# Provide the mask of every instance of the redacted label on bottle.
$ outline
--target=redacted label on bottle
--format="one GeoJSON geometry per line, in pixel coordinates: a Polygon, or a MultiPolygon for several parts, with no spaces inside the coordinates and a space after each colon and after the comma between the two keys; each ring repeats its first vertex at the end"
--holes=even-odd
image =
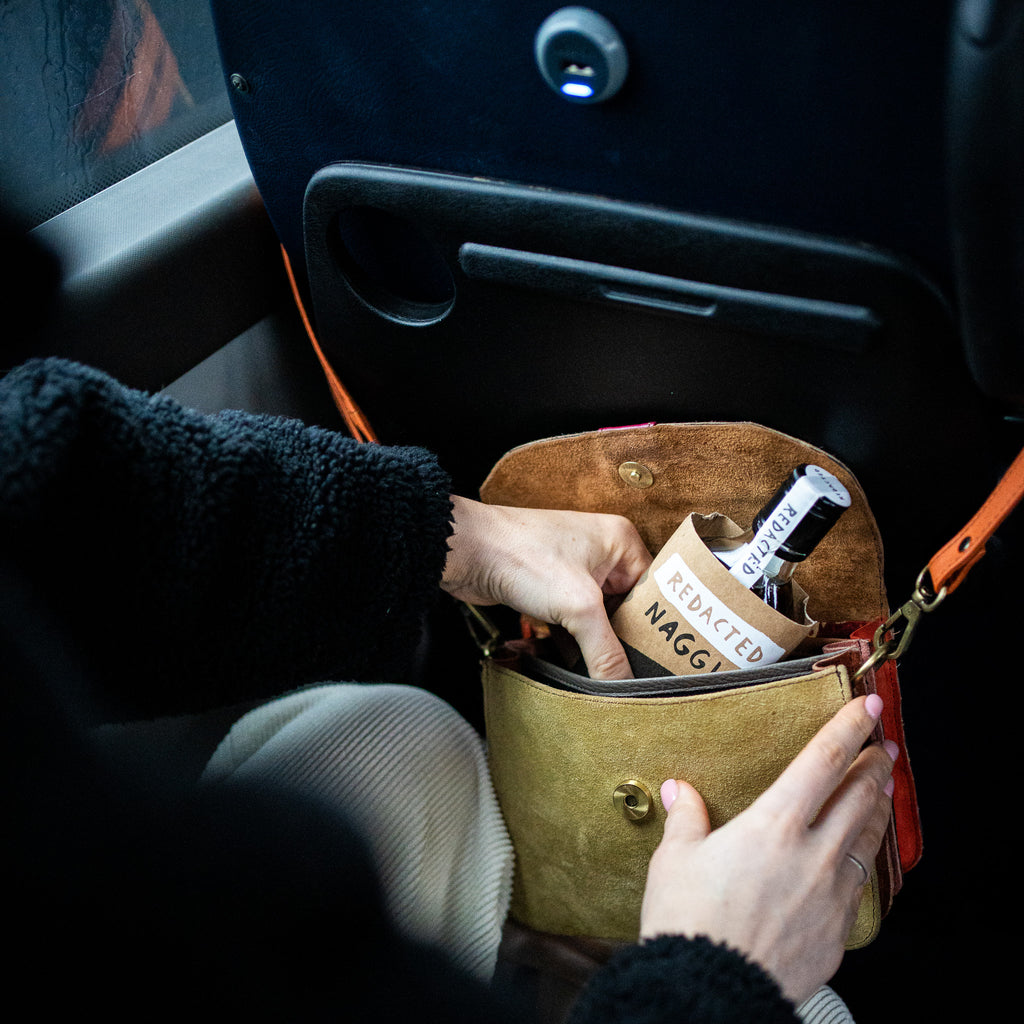
{"type": "MultiPolygon", "coordinates": [[[[661,621],[669,607],[700,631],[703,639],[719,656],[733,663],[753,666],[759,663],[772,664],[786,655],[786,650],[763,632],[737,614],[724,599],[702,582],[678,553],[673,552],[654,575],[663,603],[658,599],[644,613],[654,626],[661,621]]],[[[671,641],[666,633],[666,641],[671,641]]]]}
{"type": "Polygon", "coordinates": [[[683,523],[659,553],[651,567],[613,616],[612,624],[622,641],[673,675],[686,675],[769,665],[782,659],[811,632],[815,624],[808,619],[799,624],[770,608],[731,575],[704,543],[703,537],[722,535],[717,530],[739,530],[731,521],[721,516],[691,516],[683,523]]]}
{"type": "Polygon", "coordinates": [[[745,549],[743,556],[730,565],[730,571],[736,579],[748,586],[759,577],[778,551],[790,538],[809,512],[825,498],[836,508],[849,508],[850,494],[833,475],[817,466],[809,466],[804,474],[792,486],[767,519],[762,523],[745,549]]]}

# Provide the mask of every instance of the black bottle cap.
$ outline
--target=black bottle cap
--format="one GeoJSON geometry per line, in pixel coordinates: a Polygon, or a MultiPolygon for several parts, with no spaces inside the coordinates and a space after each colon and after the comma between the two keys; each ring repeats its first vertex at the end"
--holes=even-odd
{"type": "Polygon", "coordinates": [[[851,503],[849,492],[835,476],[818,466],[803,464],[796,467],[758,514],[753,524],[755,534],[765,522],[777,516],[786,528],[796,516],[800,521],[776,552],[778,557],[790,562],[801,562],[810,554],[851,503]],[[793,491],[800,480],[805,480],[798,493],[793,491]]]}

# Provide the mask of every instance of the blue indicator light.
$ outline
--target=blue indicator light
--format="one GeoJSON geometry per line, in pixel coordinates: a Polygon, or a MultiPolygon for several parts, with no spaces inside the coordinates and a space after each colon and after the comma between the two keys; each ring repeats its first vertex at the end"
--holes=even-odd
{"type": "Polygon", "coordinates": [[[577,98],[590,98],[594,93],[594,89],[590,86],[581,82],[571,82],[566,82],[561,86],[561,90],[565,95],[577,98]]]}

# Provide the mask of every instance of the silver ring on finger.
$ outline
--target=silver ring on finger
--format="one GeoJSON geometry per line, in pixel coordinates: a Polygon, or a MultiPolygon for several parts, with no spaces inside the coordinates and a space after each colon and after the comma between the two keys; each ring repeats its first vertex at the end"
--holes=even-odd
{"type": "Polygon", "coordinates": [[[861,877],[858,885],[862,886],[866,884],[869,878],[869,873],[867,867],[856,857],[853,854],[847,853],[846,856],[851,863],[859,870],[861,877]]]}

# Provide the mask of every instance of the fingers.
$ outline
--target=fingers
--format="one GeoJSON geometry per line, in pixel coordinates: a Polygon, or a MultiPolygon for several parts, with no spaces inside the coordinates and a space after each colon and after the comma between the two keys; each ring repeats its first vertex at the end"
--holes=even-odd
{"type": "Polygon", "coordinates": [[[892,790],[892,768],[898,752],[895,744],[888,741],[883,745],[873,744],[861,752],[841,782],[823,805],[813,825],[818,831],[843,830],[845,819],[863,821],[865,827],[875,814],[882,799],[888,800],[892,790]]]}
{"type": "Polygon", "coordinates": [[[611,626],[608,613],[600,594],[596,592],[593,601],[589,604],[555,616],[554,620],[564,627],[577,642],[589,676],[596,680],[630,679],[634,675],[622,643],[611,626]]]}
{"type": "Polygon", "coordinates": [[[870,877],[870,871],[868,867],[869,862],[851,852],[846,853],[846,861],[857,874],[856,888],[860,889],[867,883],[870,877]]]}
{"type": "Polygon", "coordinates": [[[838,788],[874,729],[881,712],[882,702],[876,695],[865,698],[858,698],[848,703],[828,722],[824,725],[776,781],[756,802],[767,814],[794,817],[802,825],[808,825],[821,807],[838,788]]]}
{"type": "Polygon", "coordinates": [[[641,912],[641,934],[645,938],[660,934],[705,934],[739,949],[775,977],[788,997],[798,1004],[826,981],[837,967],[891,813],[890,788],[893,749],[876,744],[864,747],[881,713],[881,701],[876,698],[860,698],[845,706],[820,730],[778,781],[745,811],[712,832],[704,800],[691,785],[671,778],[662,786],[662,801],[667,811],[663,839],[652,857],[641,912]]]}
{"type": "Polygon", "coordinates": [[[703,799],[694,787],[684,782],[669,778],[661,787],[662,803],[668,813],[662,838],[650,862],[641,909],[640,934],[646,939],[662,934],[718,934],[710,924],[715,920],[715,912],[707,913],[706,906],[718,889],[719,874],[713,873],[709,879],[699,860],[701,848],[710,833],[710,821],[703,799]]]}
{"type": "MultiPolygon", "coordinates": [[[[891,817],[891,806],[887,799],[878,801],[878,808],[868,825],[856,837],[843,856],[863,865],[868,876],[879,852],[891,817]]],[[[855,889],[861,889],[868,879],[863,877],[855,879],[855,889]]]]}
{"type": "Polygon", "coordinates": [[[704,802],[691,785],[670,778],[662,787],[662,801],[668,812],[662,841],[652,858],[641,913],[641,935],[646,938],[661,934],[705,934],[739,949],[776,978],[787,997],[799,1004],[835,972],[891,814],[890,785],[894,748],[876,744],[864,746],[882,712],[880,699],[860,698],[843,707],[816,735],[774,785],[745,811],[712,832],[704,802]]]}
{"type": "Polygon", "coordinates": [[[624,678],[630,674],[622,647],[612,633],[604,603],[604,597],[628,592],[646,569],[651,557],[632,523],[621,516],[555,510],[523,509],[489,505],[452,495],[454,529],[440,586],[458,599],[477,604],[505,604],[541,620],[565,626],[576,637],[596,678],[624,678]]]}
{"type": "Polygon", "coordinates": [[[668,779],[661,786],[661,796],[663,805],[668,812],[664,832],[665,838],[686,842],[697,842],[706,838],[711,830],[708,812],[703,799],[698,791],[690,784],[682,780],[668,779]]]}
{"type": "Polygon", "coordinates": [[[632,523],[623,517],[615,516],[601,517],[606,520],[607,538],[606,542],[616,551],[613,562],[603,580],[599,580],[605,595],[618,595],[628,593],[650,565],[652,557],[632,523]]]}
{"type": "Polygon", "coordinates": [[[582,619],[564,623],[578,643],[590,677],[599,680],[632,679],[632,671],[621,643],[612,629],[602,603],[582,619]]]}
{"type": "MultiPolygon", "coordinates": [[[[873,745],[861,754],[840,786],[822,809],[812,828],[831,847],[845,856],[861,863],[869,870],[877,855],[891,820],[892,770],[897,753],[895,745],[888,741],[883,745],[873,745]]],[[[855,880],[858,889],[864,884],[865,878],[855,880]]]]}
{"type": "Polygon", "coordinates": [[[630,590],[650,564],[651,557],[631,522],[623,517],[607,515],[587,516],[586,522],[593,532],[586,548],[590,560],[589,575],[599,589],[589,595],[589,602],[581,613],[566,616],[562,623],[574,636],[579,644],[591,678],[604,680],[632,678],[632,672],[621,643],[611,628],[603,597],[624,594],[630,590]]]}

